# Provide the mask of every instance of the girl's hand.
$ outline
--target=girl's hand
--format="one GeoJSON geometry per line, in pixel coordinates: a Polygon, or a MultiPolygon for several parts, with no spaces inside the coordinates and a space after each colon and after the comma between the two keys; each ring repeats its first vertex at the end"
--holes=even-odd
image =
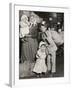
{"type": "Polygon", "coordinates": [[[36,53],[36,58],[40,58],[41,57],[37,54],[36,53]]]}

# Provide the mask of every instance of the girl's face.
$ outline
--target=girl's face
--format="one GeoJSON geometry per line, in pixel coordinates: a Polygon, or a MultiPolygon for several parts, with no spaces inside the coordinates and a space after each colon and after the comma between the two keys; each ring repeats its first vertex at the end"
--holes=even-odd
{"type": "Polygon", "coordinates": [[[41,47],[41,51],[44,52],[45,52],[46,48],[43,44],[41,47]]]}
{"type": "Polygon", "coordinates": [[[51,28],[52,31],[54,31],[54,28],[51,28]]]}
{"type": "Polygon", "coordinates": [[[45,26],[41,26],[40,29],[42,32],[45,32],[47,28],[45,26]]]}

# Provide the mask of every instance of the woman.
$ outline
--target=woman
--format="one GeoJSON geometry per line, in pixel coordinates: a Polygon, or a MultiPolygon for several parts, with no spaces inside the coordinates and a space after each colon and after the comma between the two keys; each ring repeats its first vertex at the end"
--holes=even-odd
{"type": "Polygon", "coordinates": [[[32,19],[35,18],[31,16],[30,19],[30,23],[29,34],[25,36],[24,41],[22,47],[22,58],[24,61],[27,60],[29,61],[30,59],[30,62],[35,60],[35,55],[37,50],[38,44],[36,37],[37,39],[37,22],[35,25],[33,21],[32,23],[32,19]]]}
{"type": "MultiPolygon", "coordinates": [[[[35,21],[34,16],[30,16],[29,23],[30,23],[29,26],[29,34],[25,35],[23,39],[22,37],[23,41],[22,42],[21,55],[21,60],[25,61],[24,62],[24,71],[29,72],[27,74],[30,74],[32,68],[34,64],[36,52],[37,52],[38,45],[37,38],[37,23],[35,21]]],[[[22,76],[24,76],[23,74],[22,76]]],[[[28,75],[26,75],[26,76],[27,76],[28,75]]]]}

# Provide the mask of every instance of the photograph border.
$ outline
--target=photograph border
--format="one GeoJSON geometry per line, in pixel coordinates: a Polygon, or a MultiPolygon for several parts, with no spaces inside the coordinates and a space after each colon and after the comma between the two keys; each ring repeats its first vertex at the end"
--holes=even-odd
{"type": "Polygon", "coordinates": [[[70,46],[68,42],[67,34],[70,32],[66,30],[70,29],[69,28],[69,8],[67,7],[52,7],[44,6],[28,5],[18,4],[10,3],[9,7],[10,6],[9,12],[10,14],[9,20],[10,18],[10,24],[9,26],[10,32],[9,36],[10,34],[10,59],[9,66],[10,64],[9,74],[10,78],[9,76],[9,82],[11,87],[16,86],[28,86],[37,85],[42,84],[40,85],[47,84],[45,85],[50,84],[65,83],[69,83],[70,81],[70,62],[68,61],[67,60],[68,60],[70,56],[69,57],[70,53],[70,48],[69,48],[70,46]],[[60,12],[64,12],[64,39],[65,43],[64,46],[65,44],[64,49],[64,53],[65,55],[64,60],[66,60],[66,62],[63,64],[65,64],[64,67],[64,72],[65,76],[64,77],[50,78],[34,79],[27,79],[19,80],[19,39],[18,41],[19,37],[19,32],[18,30],[19,24],[18,20],[19,22],[19,16],[17,16],[18,14],[18,10],[27,10],[31,11],[29,10],[36,11],[43,11],[43,12],[47,10],[49,12],[50,10],[50,12],[54,11],[57,12],[55,11],[60,12]]]}

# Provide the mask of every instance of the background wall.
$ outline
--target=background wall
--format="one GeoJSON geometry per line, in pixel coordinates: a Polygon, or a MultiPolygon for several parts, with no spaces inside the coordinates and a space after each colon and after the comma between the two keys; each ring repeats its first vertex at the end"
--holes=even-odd
{"type": "MultiPolygon", "coordinates": [[[[48,6],[63,7],[69,7],[70,9],[70,35],[69,33],[68,37],[70,41],[70,64],[72,63],[71,59],[72,59],[71,55],[72,51],[72,46],[71,48],[72,42],[71,38],[72,34],[71,36],[72,30],[71,31],[72,27],[72,24],[71,26],[72,22],[71,23],[72,19],[72,0],[1,0],[0,3],[0,90],[5,89],[9,90],[10,88],[8,84],[9,80],[9,3],[12,2],[19,2],[17,3],[22,2],[23,4],[30,5],[28,4],[33,5],[40,5],[44,6],[42,5],[46,6],[44,5],[48,6]]],[[[70,84],[61,84],[47,85],[47,87],[42,86],[36,87],[31,86],[33,87],[25,87],[21,89],[26,89],[32,90],[36,89],[36,90],[40,89],[44,90],[42,89],[46,89],[48,90],[48,89],[52,90],[56,89],[55,90],[61,89],[60,90],[62,89],[67,90],[71,90],[72,86],[72,71],[70,68],[70,73],[71,79],[70,77],[71,81],[70,84]]],[[[20,89],[21,88],[14,88],[16,89],[20,89]]],[[[72,68],[72,65],[69,66],[72,68]]]]}

